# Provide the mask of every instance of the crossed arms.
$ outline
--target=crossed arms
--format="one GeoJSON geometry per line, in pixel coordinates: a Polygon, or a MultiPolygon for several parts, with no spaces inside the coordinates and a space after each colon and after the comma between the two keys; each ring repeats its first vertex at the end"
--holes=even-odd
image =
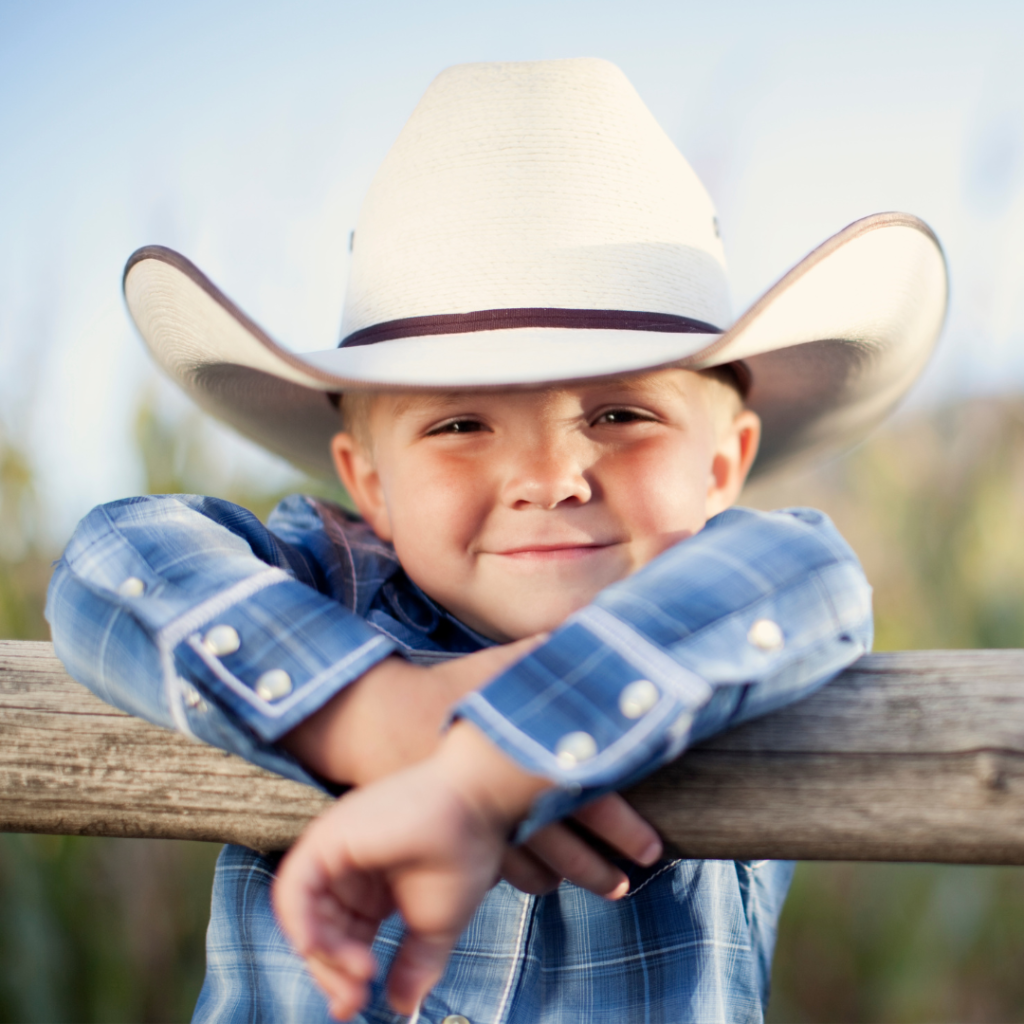
{"type": "MultiPolygon", "coordinates": [[[[308,894],[340,872],[364,903],[337,903],[354,929],[328,953],[303,950],[302,922],[284,922],[326,989],[336,968],[356,982],[371,968],[357,948],[380,914],[399,907],[409,922],[428,905],[414,879],[432,878],[428,891],[452,893],[442,917],[410,929],[428,955],[411,959],[405,981],[392,970],[392,997],[406,1006],[443,961],[443,953],[495,876],[510,825],[524,838],[677,756],[689,743],[803,696],[865,652],[870,644],[870,592],[853,554],[823,516],[808,510],[765,515],[732,509],[634,575],[609,588],[525,657],[505,666],[506,648],[487,651],[499,670],[491,682],[461,698],[443,753],[354,793],[337,805],[348,833],[366,835],[358,850],[337,842],[329,823],[315,827],[335,860],[309,857],[300,881],[308,894]],[[355,826],[347,814],[366,822],[397,821],[406,837],[428,834],[449,842],[448,850],[418,848],[431,865],[428,875],[380,870],[380,850],[401,850],[399,838],[355,826]],[[466,778],[465,763],[485,764],[463,787],[448,782],[466,778]],[[440,804],[426,799],[429,793],[447,794],[440,804]]],[[[266,528],[245,511],[214,499],[165,497],[133,500],[95,510],[80,526],[54,576],[48,611],[58,652],[73,675],[113,704],[236,752],[285,775],[321,785],[323,781],[287,749],[296,729],[388,658],[432,662],[479,649],[482,640],[448,619],[407,581],[387,547],[331,507],[289,498],[266,528]]],[[[425,753],[396,742],[384,747],[412,760],[425,753]]],[[[349,1004],[342,993],[331,1005],[341,1014],[349,1004]]]]}

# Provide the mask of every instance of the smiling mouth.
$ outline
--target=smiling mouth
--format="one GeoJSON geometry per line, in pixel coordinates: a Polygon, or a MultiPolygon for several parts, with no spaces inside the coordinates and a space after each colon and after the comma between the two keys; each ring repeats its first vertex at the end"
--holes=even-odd
{"type": "Polygon", "coordinates": [[[502,557],[526,561],[530,560],[547,561],[573,560],[586,558],[606,551],[616,545],[611,543],[607,544],[590,543],[592,544],[567,544],[537,545],[499,551],[493,553],[502,557]]]}

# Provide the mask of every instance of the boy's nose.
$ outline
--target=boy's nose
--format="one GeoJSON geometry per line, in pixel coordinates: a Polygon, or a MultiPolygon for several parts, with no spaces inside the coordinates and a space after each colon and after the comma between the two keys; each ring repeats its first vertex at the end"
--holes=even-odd
{"type": "Polygon", "coordinates": [[[515,508],[531,507],[551,510],[566,503],[583,504],[591,499],[593,491],[587,476],[585,462],[571,445],[557,447],[543,445],[521,453],[506,480],[504,498],[508,505],[515,508]]]}

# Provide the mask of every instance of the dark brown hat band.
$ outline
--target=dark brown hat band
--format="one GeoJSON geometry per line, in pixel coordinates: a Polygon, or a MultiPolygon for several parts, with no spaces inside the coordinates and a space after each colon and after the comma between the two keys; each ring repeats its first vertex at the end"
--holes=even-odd
{"type": "MultiPolygon", "coordinates": [[[[507,308],[476,311],[462,314],[433,315],[398,319],[367,327],[349,334],[339,344],[339,348],[363,346],[396,339],[517,328],[538,328],[595,329],[673,333],[722,334],[722,329],[706,322],[678,315],[635,311],[574,309],[556,308],[507,308]]],[[[715,367],[722,377],[734,385],[745,398],[751,383],[750,370],[741,362],[715,367]]]]}
{"type": "Polygon", "coordinates": [[[669,314],[631,311],[551,308],[507,308],[484,310],[458,314],[434,315],[397,319],[358,330],[343,338],[338,347],[363,346],[391,340],[433,335],[466,333],[501,329],[536,328],[596,329],[677,333],[721,334],[721,328],[692,318],[669,314]]]}

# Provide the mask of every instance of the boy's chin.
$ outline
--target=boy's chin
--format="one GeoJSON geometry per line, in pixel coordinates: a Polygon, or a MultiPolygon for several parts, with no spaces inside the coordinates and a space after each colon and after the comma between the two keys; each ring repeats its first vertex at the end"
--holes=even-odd
{"type": "Polygon", "coordinates": [[[481,634],[500,643],[505,643],[552,632],[560,626],[575,612],[589,604],[593,596],[581,597],[574,601],[561,600],[550,604],[542,601],[533,602],[531,606],[521,608],[509,607],[487,610],[474,618],[476,622],[466,622],[481,634]]]}

